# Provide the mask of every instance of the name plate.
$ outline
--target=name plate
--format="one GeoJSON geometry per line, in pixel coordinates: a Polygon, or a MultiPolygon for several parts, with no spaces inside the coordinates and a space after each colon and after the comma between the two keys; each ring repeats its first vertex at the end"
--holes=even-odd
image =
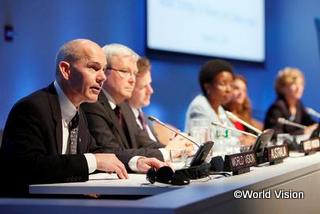
{"type": "Polygon", "coordinates": [[[303,152],[307,155],[314,152],[318,151],[320,148],[320,143],[319,138],[312,138],[314,139],[304,140],[306,141],[301,141],[301,151],[303,152]]]}
{"type": "Polygon", "coordinates": [[[254,152],[252,151],[248,151],[250,152],[239,153],[225,156],[224,170],[226,171],[230,171],[234,174],[232,175],[236,175],[244,173],[249,172],[251,166],[255,166],[257,163],[256,157],[254,152]]]}
{"type": "Polygon", "coordinates": [[[286,144],[284,145],[279,145],[268,147],[265,148],[264,155],[266,161],[271,163],[269,164],[271,165],[280,163],[284,160],[283,159],[289,156],[289,153],[287,145],[286,144]]]}

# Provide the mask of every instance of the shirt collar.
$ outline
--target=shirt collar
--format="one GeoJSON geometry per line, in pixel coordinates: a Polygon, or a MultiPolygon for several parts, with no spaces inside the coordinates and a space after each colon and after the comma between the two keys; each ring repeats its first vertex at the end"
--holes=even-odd
{"type": "Polygon", "coordinates": [[[54,81],[54,86],[57,92],[58,97],[60,105],[61,111],[61,115],[63,120],[64,120],[68,123],[70,122],[77,112],[77,109],[68,98],[63,91],[59,85],[57,81],[54,81]]]}
{"type": "Polygon", "coordinates": [[[106,96],[110,105],[112,110],[114,110],[116,107],[117,106],[115,101],[109,93],[104,89],[102,89],[103,94],[106,96]]]}
{"type": "Polygon", "coordinates": [[[132,110],[136,119],[137,117],[138,119],[139,113],[141,110],[142,109],[136,109],[138,108],[131,107],[132,110]]]}

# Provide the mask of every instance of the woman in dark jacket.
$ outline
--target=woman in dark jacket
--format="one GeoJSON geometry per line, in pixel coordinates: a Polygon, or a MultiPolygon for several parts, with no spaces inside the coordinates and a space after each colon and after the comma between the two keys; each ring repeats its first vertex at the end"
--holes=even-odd
{"type": "Polygon", "coordinates": [[[314,121],[306,111],[301,99],[304,89],[304,77],[301,71],[296,68],[287,67],[279,71],[276,81],[275,88],[277,95],[277,99],[271,106],[268,110],[265,120],[264,127],[265,129],[269,128],[273,128],[276,134],[281,133],[288,133],[294,135],[306,134],[310,134],[317,126],[316,122],[314,121]],[[308,126],[304,129],[288,125],[284,125],[278,122],[278,118],[283,118],[292,122],[308,126]]]}

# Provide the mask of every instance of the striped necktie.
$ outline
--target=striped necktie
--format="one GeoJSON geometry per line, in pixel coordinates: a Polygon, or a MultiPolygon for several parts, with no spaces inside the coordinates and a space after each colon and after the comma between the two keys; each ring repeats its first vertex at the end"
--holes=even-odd
{"type": "Polygon", "coordinates": [[[67,154],[77,154],[77,146],[78,136],[78,132],[79,126],[78,128],[79,122],[79,113],[77,112],[68,125],[69,133],[68,143],[67,154]]]}

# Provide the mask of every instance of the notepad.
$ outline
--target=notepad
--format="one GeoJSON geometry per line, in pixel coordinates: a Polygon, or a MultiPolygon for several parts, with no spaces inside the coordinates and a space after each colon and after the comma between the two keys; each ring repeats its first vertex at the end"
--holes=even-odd
{"type": "Polygon", "coordinates": [[[107,173],[97,173],[93,174],[90,174],[89,176],[89,180],[117,180],[119,179],[116,173],[111,173],[113,174],[107,173]]]}

